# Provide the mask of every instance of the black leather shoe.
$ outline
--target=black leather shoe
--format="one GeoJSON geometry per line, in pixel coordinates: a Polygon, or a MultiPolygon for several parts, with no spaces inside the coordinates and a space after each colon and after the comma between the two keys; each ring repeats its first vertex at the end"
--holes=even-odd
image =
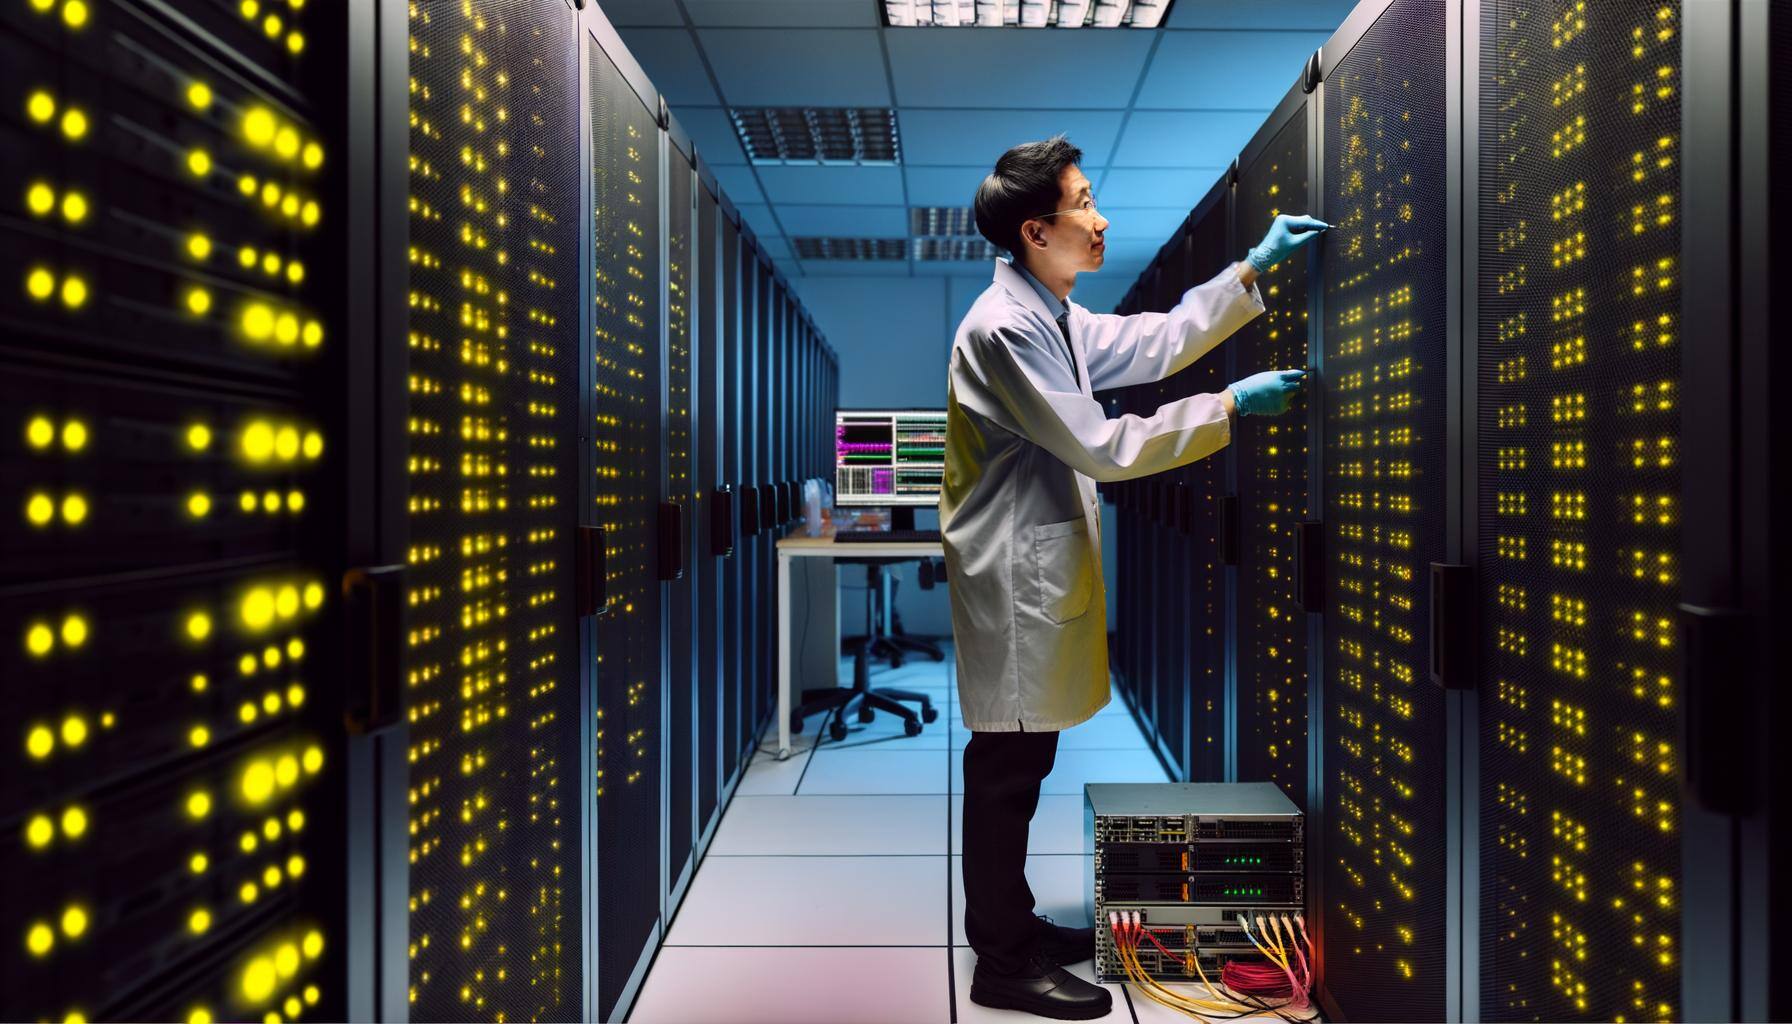
{"type": "Polygon", "coordinates": [[[1088,1020],[1104,1017],[1112,1011],[1112,997],[1107,989],[1076,977],[1040,953],[1035,953],[1018,975],[1002,975],[986,969],[980,961],[974,973],[970,994],[971,1001],[985,1007],[1016,1010],[1054,1019],[1071,1020],[1088,1020]]]}
{"type": "Polygon", "coordinates": [[[1068,965],[1094,959],[1096,951],[1094,928],[1069,928],[1055,924],[1048,915],[1036,915],[1040,933],[1039,950],[1059,965],[1068,965]]]}

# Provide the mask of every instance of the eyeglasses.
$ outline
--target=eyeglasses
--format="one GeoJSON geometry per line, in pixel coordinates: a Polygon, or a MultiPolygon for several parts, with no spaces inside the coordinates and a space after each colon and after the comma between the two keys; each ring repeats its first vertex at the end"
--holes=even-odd
{"type": "Polygon", "coordinates": [[[1042,215],[1034,219],[1042,219],[1068,213],[1075,213],[1079,212],[1093,214],[1097,213],[1095,199],[1091,196],[1079,206],[1042,215]]]}

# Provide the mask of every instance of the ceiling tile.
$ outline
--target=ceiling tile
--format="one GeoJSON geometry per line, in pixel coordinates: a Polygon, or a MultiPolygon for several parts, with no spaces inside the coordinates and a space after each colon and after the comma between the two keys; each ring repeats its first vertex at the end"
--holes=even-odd
{"type": "Polygon", "coordinates": [[[764,204],[765,199],[755,178],[752,168],[744,165],[724,165],[711,168],[726,195],[737,204],[764,204]]]}
{"type": "Polygon", "coordinates": [[[1327,37],[1327,33],[1223,31],[1168,32],[1154,55],[1135,105],[1137,109],[1272,108],[1299,80],[1306,62],[1327,37]]]}
{"type": "Polygon", "coordinates": [[[907,185],[909,205],[918,207],[935,206],[971,207],[978,186],[991,170],[990,166],[964,167],[919,167],[909,166],[904,169],[907,185]]]}
{"type": "Polygon", "coordinates": [[[819,237],[908,237],[906,210],[899,206],[817,205],[777,204],[777,216],[788,237],[808,236],[819,237]]]}
{"type": "MultiPolygon", "coordinates": [[[[1061,132],[1084,151],[1084,163],[1093,168],[1108,163],[1123,114],[1119,111],[1043,110],[1031,109],[967,110],[914,110],[904,108],[898,114],[905,163],[910,165],[969,166],[992,168],[998,157],[1013,145],[1050,137],[1061,132]]],[[[1161,165],[1176,161],[1157,161],[1161,165]]]]}
{"type": "Polygon", "coordinates": [[[600,0],[600,9],[613,25],[618,27],[651,25],[668,26],[680,26],[684,23],[676,5],[665,0],[600,0]]]}
{"type": "Polygon", "coordinates": [[[1060,107],[1120,109],[1128,105],[1152,44],[1153,32],[911,28],[885,31],[897,101],[904,106],[971,107],[1034,106],[1043,98],[1060,107]],[[1073,84],[1066,79],[1073,69],[1098,69],[1077,73],[1073,84]]]}
{"type": "Polygon", "coordinates": [[[1171,29],[1272,29],[1334,31],[1356,4],[1357,0],[1266,0],[1242,3],[1237,0],[1175,0],[1165,26],[1171,29]]]}
{"type": "Polygon", "coordinates": [[[755,235],[762,239],[779,236],[783,233],[772,215],[770,206],[759,204],[736,204],[743,221],[749,226],[755,235]]]}
{"type": "Polygon", "coordinates": [[[1254,112],[1166,111],[1139,111],[1132,113],[1111,163],[1116,167],[1160,167],[1228,166],[1261,124],[1268,110],[1254,112]]]}
{"type": "Polygon", "coordinates": [[[738,140],[732,121],[724,109],[717,107],[674,106],[673,114],[693,140],[701,157],[712,166],[745,164],[747,160],[738,140]]]}
{"type": "Polygon", "coordinates": [[[684,0],[684,6],[694,24],[701,27],[788,27],[805,28],[828,27],[876,27],[879,21],[876,5],[868,0],[684,0]]]}
{"type": "Polygon", "coordinates": [[[1133,208],[1116,210],[1111,214],[1104,214],[1110,222],[1104,236],[1109,240],[1124,239],[1154,239],[1160,243],[1168,238],[1182,223],[1189,213],[1189,207],[1168,208],[1133,208]]]}
{"type": "Polygon", "coordinates": [[[824,30],[702,29],[697,32],[729,106],[890,106],[890,98],[882,53],[875,30],[824,30]]]}
{"type": "Polygon", "coordinates": [[[623,28],[619,32],[627,48],[669,104],[717,105],[719,101],[689,32],[682,28],[623,28]]]}
{"type": "Polygon", "coordinates": [[[769,200],[774,203],[792,202],[817,204],[842,203],[870,205],[904,205],[904,191],[901,168],[891,166],[792,166],[762,165],[757,168],[761,183],[769,200]]]}
{"type": "Polygon", "coordinates": [[[1121,210],[1139,207],[1178,207],[1189,211],[1226,172],[1225,166],[1209,167],[1165,169],[1141,169],[1115,168],[1107,171],[1097,189],[1096,195],[1102,211],[1121,210]]]}
{"type": "Polygon", "coordinates": [[[800,264],[805,274],[810,277],[906,277],[910,275],[909,262],[905,260],[887,261],[841,260],[800,260],[800,264]]]}

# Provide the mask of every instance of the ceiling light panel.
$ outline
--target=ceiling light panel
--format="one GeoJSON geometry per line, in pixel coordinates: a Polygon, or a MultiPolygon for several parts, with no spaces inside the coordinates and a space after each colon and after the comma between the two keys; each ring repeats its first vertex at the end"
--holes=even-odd
{"type": "Polygon", "coordinates": [[[899,261],[908,259],[908,240],[899,238],[796,237],[793,241],[798,258],[805,260],[899,261]]]}
{"type": "Polygon", "coordinates": [[[916,207],[910,209],[910,234],[916,238],[935,237],[978,237],[979,233],[975,223],[973,210],[965,207],[916,207]]]}
{"type": "Polygon", "coordinates": [[[1162,23],[1171,0],[873,0],[881,5],[885,24],[892,27],[1041,27],[1158,28],[1162,23]]]}
{"type": "Polygon", "coordinates": [[[760,164],[892,165],[900,163],[900,147],[894,111],[887,108],[732,108],[729,115],[751,163],[760,164]]]}
{"type": "Polygon", "coordinates": [[[915,261],[925,262],[948,261],[957,262],[993,260],[1004,253],[983,238],[953,238],[919,237],[912,240],[912,254],[915,261]]]}

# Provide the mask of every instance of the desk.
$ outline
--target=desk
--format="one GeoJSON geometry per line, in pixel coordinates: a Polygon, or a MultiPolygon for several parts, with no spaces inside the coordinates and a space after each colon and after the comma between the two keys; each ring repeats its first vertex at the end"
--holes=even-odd
{"type": "MultiPolygon", "coordinates": [[[[943,556],[942,542],[936,541],[874,542],[837,543],[834,539],[834,527],[830,525],[817,536],[809,537],[802,526],[776,542],[777,562],[777,630],[778,652],[777,694],[778,760],[787,759],[791,751],[790,730],[792,655],[790,603],[792,559],[800,558],[860,558],[883,557],[917,559],[943,556]]],[[[839,648],[838,619],[835,615],[835,634],[832,647],[837,661],[839,648]]]]}

